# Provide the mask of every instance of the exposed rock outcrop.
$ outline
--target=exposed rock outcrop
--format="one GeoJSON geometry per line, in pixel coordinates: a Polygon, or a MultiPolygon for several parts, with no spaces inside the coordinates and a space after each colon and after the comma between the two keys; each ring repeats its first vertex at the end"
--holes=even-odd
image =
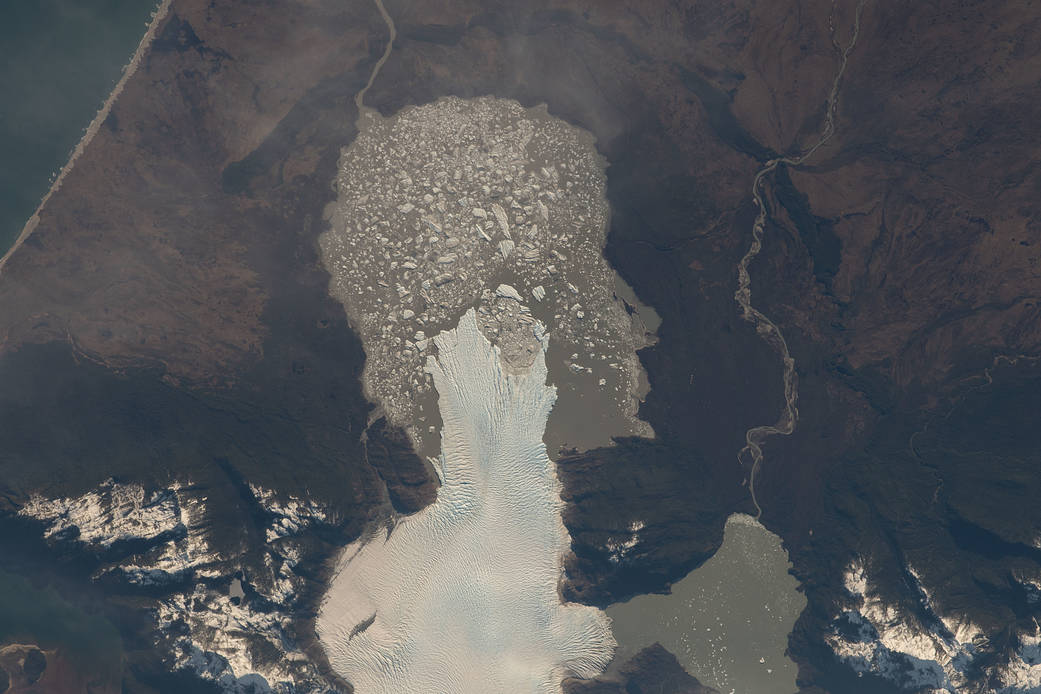
{"type": "Polygon", "coordinates": [[[719,694],[718,690],[701,684],[698,680],[690,675],[680,666],[675,657],[659,644],[654,644],[642,650],[626,662],[618,667],[614,674],[600,676],[594,680],[566,680],[563,685],[564,694],[719,694]]]}

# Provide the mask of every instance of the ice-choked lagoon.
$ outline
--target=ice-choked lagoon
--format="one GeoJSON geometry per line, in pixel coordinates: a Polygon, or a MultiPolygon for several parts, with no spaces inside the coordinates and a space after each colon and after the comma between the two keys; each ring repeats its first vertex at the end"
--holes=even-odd
{"type": "Polygon", "coordinates": [[[442,485],[436,502],[416,515],[400,519],[389,534],[363,540],[346,550],[316,623],[333,667],[363,694],[389,692],[559,692],[561,679],[566,675],[595,676],[611,659],[615,646],[607,616],[597,608],[561,603],[557,588],[570,539],[562,523],[559,483],[541,437],[556,396],[554,387],[546,384],[545,338],[538,324],[533,329],[541,347],[530,367],[522,369],[504,366],[498,349],[481,333],[474,310],[469,310],[453,330],[442,332],[434,340],[438,356],[428,358],[427,367],[438,395],[442,420],[442,451],[438,464],[442,485]]]}
{"type": "Polygon", "coordinates": [[[367,360],[362,380],[367,394],[394,425],[408,431],[417,449],[426,456],[438,454],[438,418],[424,364],[430,349],[430,337],[454,325],[467,309],[476,306],[480,330],[511,357],[515,330],[540,319],[554,334],[546,362],[560,399],[554,418],[566,411],[569,429],[557,441],[584,447],[610,444],[610,435],[654,435],[649,426],[635,418],[641,369],[635,351],[646,342],[642,333],[635,337],[633,321],[616,291],[616,276],[602,255],[608,218],[605,165],[591,134],[550,115],[544,106],[525,108],[515,101],[485,97],[466,99],[448,97],[383,118],[372,112],[360,121],[357,139],[342,152],[336,183],[337,200],[327,211],[329,227],[320,239],[323,262],[331,275],[330,293],[344,305],[352,325],[364,342],[367,360]]]}

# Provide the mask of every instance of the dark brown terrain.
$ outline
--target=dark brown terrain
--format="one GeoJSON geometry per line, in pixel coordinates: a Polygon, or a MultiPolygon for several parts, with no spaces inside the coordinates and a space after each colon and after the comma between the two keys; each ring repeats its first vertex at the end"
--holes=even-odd
{"type": "MultiPolygon", "coordinates": [[[[375,6],[364,0],[175,0],[155,42],[100,131],[41,213],[40,225],[0,271],[0,416],[8,436],[0,456],[0,508],[14,512],[34,490],[51,496],[83,493],[110,476],[156,485],[187,477],[228,501],[214,525],[250,528],[252,510],[237,491],[244,479],[288,494],[307,492],[340,509],[337,535],[321,538],[311,559],[316,567],[388,507],[410,513],[432,500],[437,486],[422,463],[380,419],[361,442],[371,410],[358,381],[365,357],[340,305],[329,297],[316,246],[339,152],[355,136],[353,99],[388,40],[375,6]]],[[[797,365],[800,419],[794,435],[769,439],[756,487],[765,525],[782,537],[810,601],[789,646],[806,691],[852,692],[863,686],[824,652],[821,636],[842,597],[841,572],[855,554],[868,559],[888,600],[918,610],[904,579],[912,564],[941,610],[964,614],[988,630],[1000,658],[1001,634],[1041,614],[1013,578],[1013,570],[1041,569],[1041,479],[1038,475],[1041,411],[1041,165],[1041,6],[1027,2],[868,2],[839,92],[833,138],[801,166],[780,166],[764,183],[768,214],[764,249],[751,265],[753,304],[780,326],[797,365]]],[[[365,101],[385,114],[446,95],[495,95],[548,106],[551,113],[593,131],[607,160],[612,221],[605,255],[662,320],[658,344],[640,353],[653,387],[641,411],[658,436],[567,456],[559,462],[573,543],[564,596],[600,606],[642,592],[661,591],[713,554],[729,513],[754,511],[738,456],[748,427],[775,423],[783,405],[780,358],[742,317],[734,300],[738,263],[751,242],[753,175],[772,156],[801,153],[819,137],[841,46],[848,44],[856,3],[849,0],[638,2],[387,0],[399,38],[365,101]],[[647,523],[639,544],[622,563],[611,563],[604,542],[638,518],[647,523]]],[[[649,691],[635,662],[636,684],[574,685],[570,691],[649,691]]],[[[226,541],[250,562],[249,535],[235,532],[226,541]]],[[[661,691],[702,691],[682,683],[661,691]]]]}
{"type": "Polygon", "coordinates": [[[34,645],[15,643],[0,649],[0,692],[7,694],[42,694],[51,692],[65,694],[114,694],[120,691],[119,672],[92,672],[89,677],[83,673],[87,670],[82,662],[77,662],[66,654],[55,650],[42,650],[34,645]]]}
{"type": "Polygon", "coordinates": [[[629,661],[620,667],[616,675],[601,677],[595,680],[566,680],[563,687],[565,694],[718,694],[718,690],[702,685],[697,679],[692,677],[680,666],[675,657],[659,644],[654,644],[639,652],[629,661]]]}

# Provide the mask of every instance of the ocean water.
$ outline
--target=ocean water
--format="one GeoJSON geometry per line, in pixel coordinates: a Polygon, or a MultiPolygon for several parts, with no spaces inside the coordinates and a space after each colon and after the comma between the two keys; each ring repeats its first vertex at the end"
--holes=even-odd
{"type": "Polygon", "coordinates": [[[90,667],[96,672],[108,674],[118,673],[122,665],[122,644],[120,636],[114,625],[102,616],[89,613],[65,599],[54,588],[37,586],[24,577],[0,569],[0,643],[18,642],[21,638],[47,649],[60,647],[73,662],[90,667]]]}
{"type": "Polygon", "coordinates": [[[0,255],[12,245],[92,119],[110,93],[145,32],[151,12],[158,6],[157,0],[5,0],[0,3],[0,255]]]}

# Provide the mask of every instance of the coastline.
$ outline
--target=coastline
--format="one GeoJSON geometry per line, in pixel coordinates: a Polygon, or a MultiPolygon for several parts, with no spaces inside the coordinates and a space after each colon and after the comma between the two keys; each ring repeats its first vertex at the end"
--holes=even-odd
{"type": "Polygon", "coordinates": [[[38,225],[41,211],[55,192],[59,190],[66,175],[73,167],[76,161],[96,134],[109,114],[113,105],[129,79],[136,71],[145,52],[155,38],[156,30],[166,15],[172,0],[161,0],[154,11],[150,23],[130,60],[124,68],[120,78],[74,148],[68,160],[62,167],[52,184],[12,245],[0,258],[0,274],[11,256],[17,251],[38,225]]]}

